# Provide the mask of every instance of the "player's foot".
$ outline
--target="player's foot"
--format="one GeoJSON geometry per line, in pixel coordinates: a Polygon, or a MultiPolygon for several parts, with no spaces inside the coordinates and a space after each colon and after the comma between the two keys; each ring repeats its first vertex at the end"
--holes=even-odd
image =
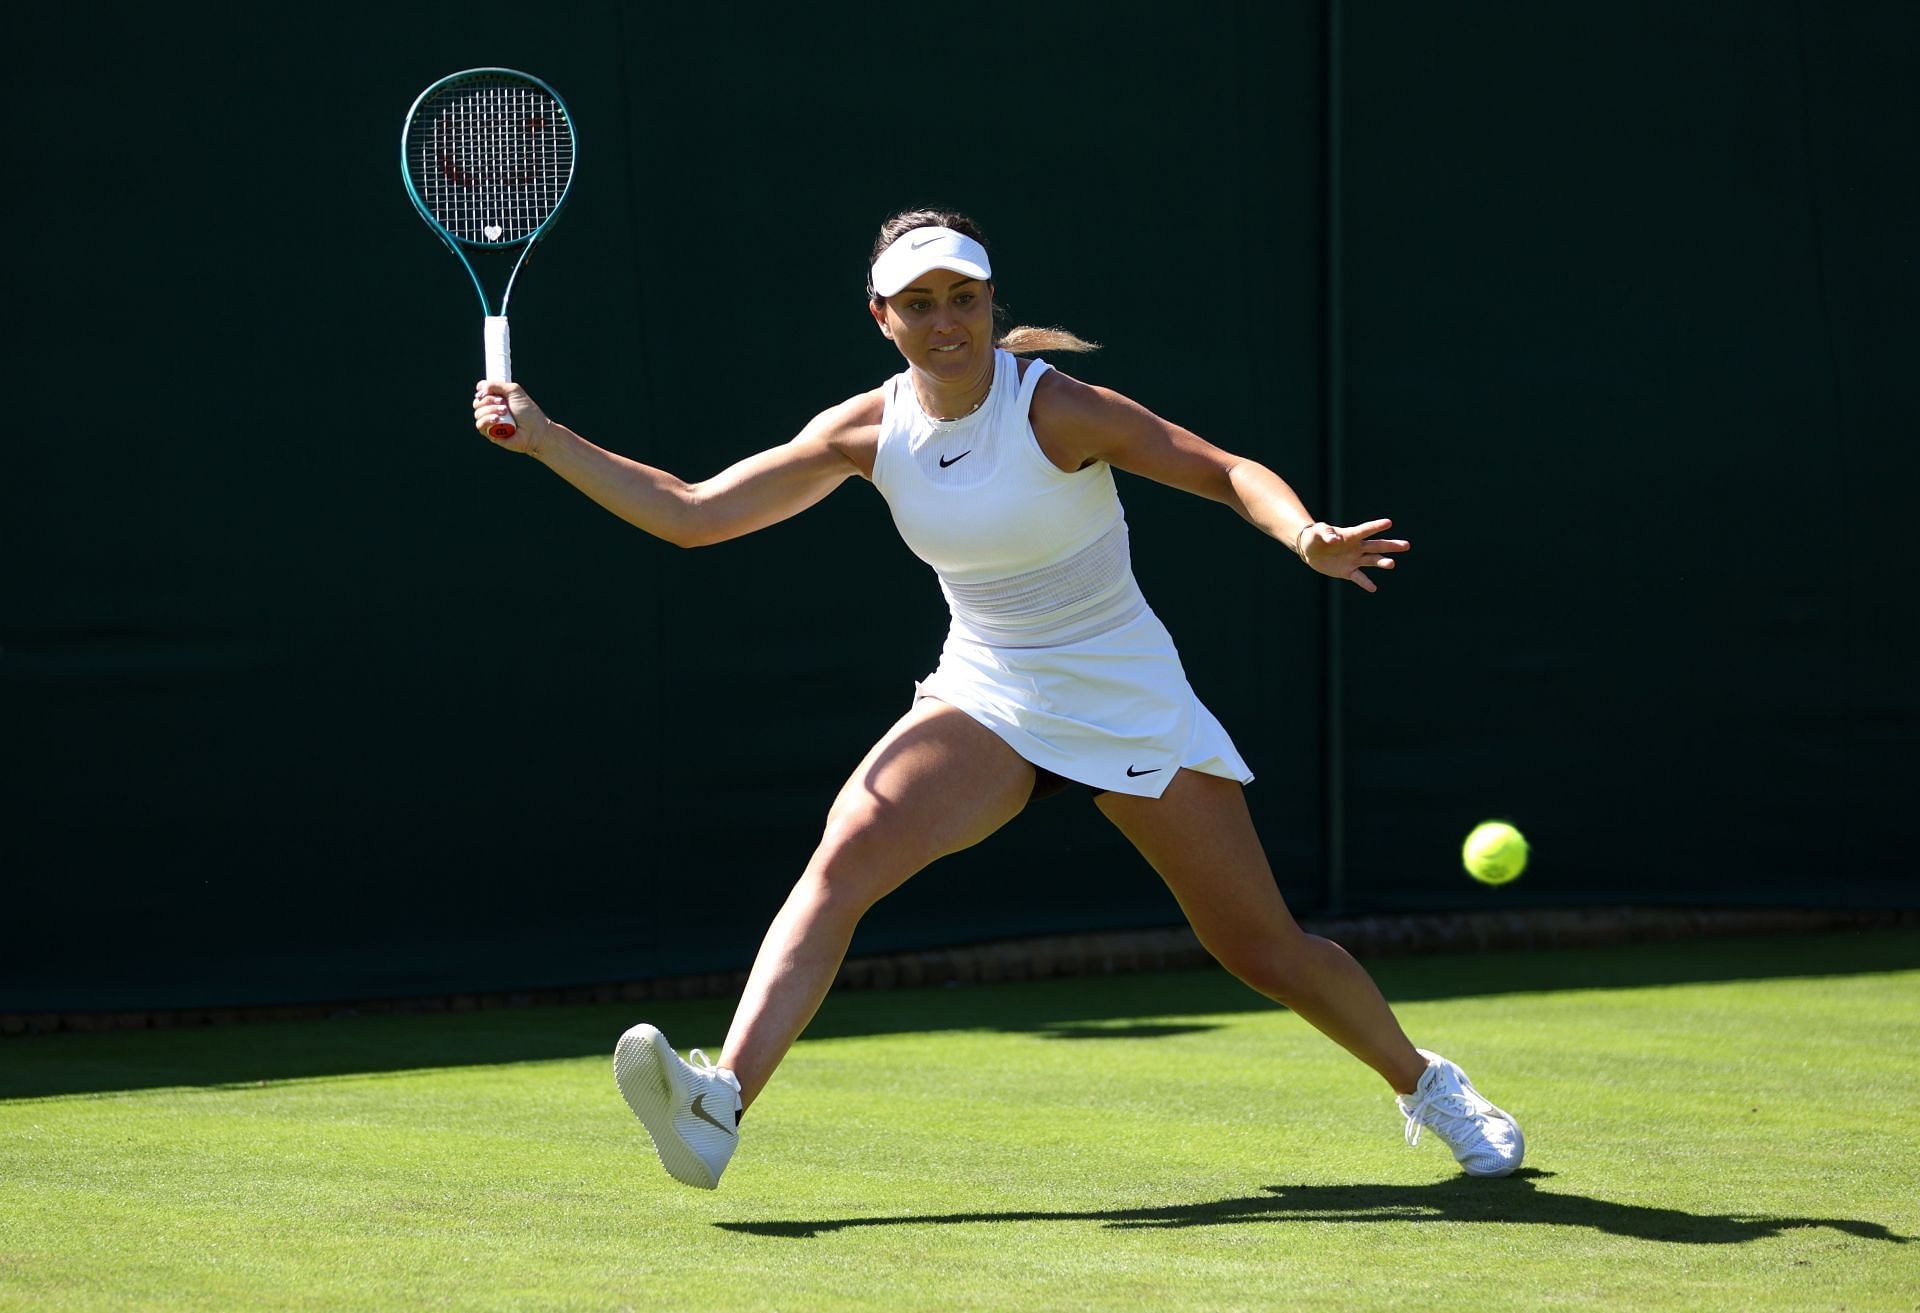
{"type": "Polygon", "coordinates": [[[689,1054],[698,1066],[680,1059],[659,1029],[643,1023],[624,1032],[615,1049],[614,1070],[616,1082],[628,1105],[646,1127],[663,1167],[678,1181],[700,1188],[713,1190],[736,1148],[741,1101],[738,1080],[729,1069],[715,1067],[698,1048],[689,1054]]]}
{"type": "Polygon", "coordinates": [[[1524,1153],[1524,1137],[1514,1118],[1479,1094],[1458,1065],[1427,1050],[1417,1050],[1430,1064],[1412,1094],[1398,1096],[1397,1103],[1406,1120],[1405,1133],[1408,1145],[1417,1145],[1423,1128],[1429,1128],[1446,1144],[1467,1174],[1495,1177],[1507,1175],[1520,1166],[1524,1153]]]}

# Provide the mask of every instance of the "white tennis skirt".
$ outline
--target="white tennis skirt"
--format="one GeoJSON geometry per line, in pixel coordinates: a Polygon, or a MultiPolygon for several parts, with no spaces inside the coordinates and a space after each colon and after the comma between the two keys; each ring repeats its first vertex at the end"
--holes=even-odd
{"type": "Polygon", "coordinates": [[[1069,645],[1029,648],[994,647],[949,633],[937,669],[917,685],[917,696],[934,698],[966,713],[996,733],[1025,760],[1069,780],[1120,793],[1158,799],[1181,768],[1248,783],[1253,776],[1221,724],[1193,693],[1168,630],[1149,608],[1114,631],[1069,645]]]}

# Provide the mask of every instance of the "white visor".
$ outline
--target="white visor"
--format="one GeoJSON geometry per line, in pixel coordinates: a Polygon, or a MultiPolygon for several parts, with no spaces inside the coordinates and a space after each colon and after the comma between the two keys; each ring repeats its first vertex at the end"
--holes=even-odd
{"type": "Polygon", "coordinates": [[[890,245],[873,264],[871,272],[872,290],[882,298],[892,296],[934,268],[950,270],[981,280],[991,279],[991,269],[987,253],[981,244],[968,236],[945,227],[924,227],[908,231],[890,245]]]}

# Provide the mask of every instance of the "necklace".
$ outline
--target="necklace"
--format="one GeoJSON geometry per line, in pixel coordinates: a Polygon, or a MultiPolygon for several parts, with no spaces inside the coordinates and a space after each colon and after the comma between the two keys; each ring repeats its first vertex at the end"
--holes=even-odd
{"type": "Polygon", "coordinates": [[[991,394],[991,379],[988,390],[965,411],[958,415],[950,416],[935,415],[920,397],[916,386],[915,390],[916,400],[920,405],[923,413],[936,422],[951,423],[967,418],[978,411],[991,394]]]}

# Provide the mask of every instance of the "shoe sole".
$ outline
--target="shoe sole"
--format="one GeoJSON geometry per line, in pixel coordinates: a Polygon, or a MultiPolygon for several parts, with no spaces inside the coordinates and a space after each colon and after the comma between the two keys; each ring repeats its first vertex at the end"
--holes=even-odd
{"type": "Polygon", "coordinates": [[[639,1024],[624,1032],[617,1044],[614,1059],[614,1078],[626,1103],[647,1130],[661,1164],[674,1179],[697,1188],[715,1190],[718,1181],[701,1156],[672,1129],[676,1109],[689,1096],[674,1070],[675,1062],[662,1057],[673,1052],[660,1031],[648,1024],[639,1024]]]}

